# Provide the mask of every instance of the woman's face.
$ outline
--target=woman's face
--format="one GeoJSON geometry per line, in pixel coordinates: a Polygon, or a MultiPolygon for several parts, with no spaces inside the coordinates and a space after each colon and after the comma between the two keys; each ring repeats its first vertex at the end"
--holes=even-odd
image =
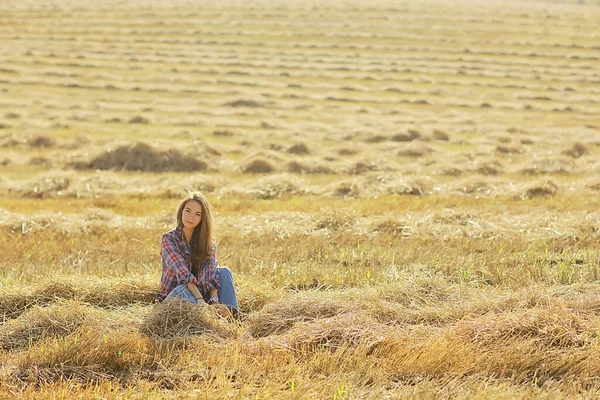
{"type": "Polygon", "coordinates": [[[190,200],[185,204],[182,215],[182,219],[184,227],[193,229],[200,223],[202,216],[202,209],[201,205],[198,201],[194,200],[190,200]]]}

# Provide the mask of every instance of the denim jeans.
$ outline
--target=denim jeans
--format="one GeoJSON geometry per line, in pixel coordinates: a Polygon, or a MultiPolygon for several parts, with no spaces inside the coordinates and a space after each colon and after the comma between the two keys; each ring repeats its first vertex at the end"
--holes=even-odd
{"type": "MultiPolygon", "coordinates": [[[[219,300],[223,304],[229,307],[233,314],[237,314],[238,307],[238,303],[234,285],[233,276],[230,270],[226,267],[219,267],[218,271],[220,275],[221,287],[218,291],[219,300]]],[[[190,291],[186,283],[178,286],[169,293],[164,300],[174,297],[180,298],[188,301],[194,304],[198,304],[194,296],[190,291]]]]}

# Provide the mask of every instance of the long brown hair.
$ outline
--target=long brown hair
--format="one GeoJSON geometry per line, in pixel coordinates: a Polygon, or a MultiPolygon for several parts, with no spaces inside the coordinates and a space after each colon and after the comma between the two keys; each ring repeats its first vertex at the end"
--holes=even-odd
{"type": "Polygon", "coordinates": [[[183,211],[188,201],[193,200],[197,201],[201,206],[202,211],[201,220],[194,230],[190,244],[192,264],[192,273],[196,276],[198,272],[199,265],[203,263],[211,257],[214,238],[213,233],[213,224],[211,211],[212,207],[204,195],[198,192],[191,192],[184,197],[179,206],[177,212],[177,222],[180,227],[184,226],[182,218],[183,211]]]}

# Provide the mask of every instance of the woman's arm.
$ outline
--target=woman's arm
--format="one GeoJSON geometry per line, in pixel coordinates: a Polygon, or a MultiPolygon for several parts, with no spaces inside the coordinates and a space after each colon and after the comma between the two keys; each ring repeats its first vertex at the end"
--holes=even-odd
{"type": "Polygon", "coordinates": [[[205,303],[205,302],[201,293],[196,284],[192,282],[189,282],[187,285],[188,288],[192,294],[196,299],[199,303],[205,303]]]}
{"type": "Polygon", "coordinates": [[[221,287],[220,276],[218,269],[217,250],[216,243],[213,243],[212,249],[212,253],[209,259],[203,264],[202,272],[200,277],[199,286],[202,292],[210,296],[209,298],[211,298],[218,293],[218,289],[221,287]]]}

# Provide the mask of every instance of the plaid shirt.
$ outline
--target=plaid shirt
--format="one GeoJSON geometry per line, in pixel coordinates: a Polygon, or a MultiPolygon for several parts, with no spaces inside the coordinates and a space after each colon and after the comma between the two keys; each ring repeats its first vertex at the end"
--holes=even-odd
{"type": "Polygon", "coordinates": [[[203,297],[207,298],[211,290],[220,288],[220,276],[217,269],[219,265],[216,256],[216,243],[213,243],[211,257],[198,267],[198,275],[194,276],[191,271],[191,252],[190,247],[184,235],[182,227],[178,226],[162,236],[161,244],[162,272],[160,292],[156,295],[155,302],[162,302],[170,292],[177,286],[191,282],[195,283],[198,287],[203,297]]]}

